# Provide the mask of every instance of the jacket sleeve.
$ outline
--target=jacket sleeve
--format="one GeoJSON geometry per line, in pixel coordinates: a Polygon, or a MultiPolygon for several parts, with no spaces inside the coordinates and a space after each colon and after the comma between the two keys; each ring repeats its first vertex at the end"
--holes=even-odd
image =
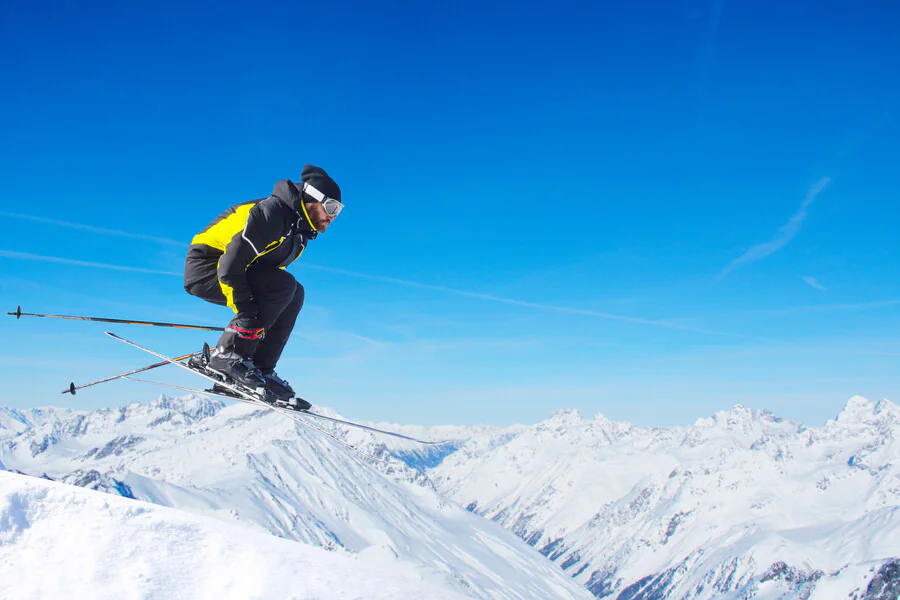
{"type": "Polygon", "coordinates": [[[260,202],[250,209],[244,228],[237,232],[225,248],[224,253],[219,260],[217,273],[220,285],[230,307],[236,312],[258,312],[258,307],[254,300],[247,279],[246,271],[258,257],[276,248],[283,242],[285,229],[285,218],[277,203],[271,198],[260,202]]]}

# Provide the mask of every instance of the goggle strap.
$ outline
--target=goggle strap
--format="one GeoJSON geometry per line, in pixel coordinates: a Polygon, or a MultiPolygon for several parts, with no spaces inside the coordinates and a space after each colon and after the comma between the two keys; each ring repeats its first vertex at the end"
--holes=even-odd
{"type": "Polygon", "coordinates": [[[317,201],[321,203],[326,199],[326,195],[313,186],[308,183],[304,182],[303,191],[317,201]]]}

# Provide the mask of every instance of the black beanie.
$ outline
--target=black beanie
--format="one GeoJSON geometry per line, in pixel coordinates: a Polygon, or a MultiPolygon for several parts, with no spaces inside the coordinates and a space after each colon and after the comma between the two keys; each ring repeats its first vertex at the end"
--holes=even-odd
{"type": "MultiPolygon", "coordinates": [[[[301,175],[301,181],[310,185],[316,188],[326,196],[342,202],[341,197],[341,190],[335,181],[328,175],[324,169],[313,165],[308,164],[304,166],[301,175]]],[[[297,186],[302,191],[302,184],[297,186]]]]}

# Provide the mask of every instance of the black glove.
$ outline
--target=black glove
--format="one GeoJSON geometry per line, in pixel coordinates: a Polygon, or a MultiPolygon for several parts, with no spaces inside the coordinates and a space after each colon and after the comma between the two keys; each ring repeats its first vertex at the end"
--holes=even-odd
{"type": "Polygon", "coordinates": [[[230,322],[226,330],[234,333],[239,337],[246,340],[260,340],[264,338],[265,332],[262,321],[257,312],[239,312],[230,322]]]}

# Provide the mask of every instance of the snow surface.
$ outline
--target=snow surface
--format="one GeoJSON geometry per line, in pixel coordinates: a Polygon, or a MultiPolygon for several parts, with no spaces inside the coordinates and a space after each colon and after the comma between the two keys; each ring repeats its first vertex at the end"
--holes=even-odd
{"type": "Polygon", "coordinates": [[[817,429],[737,406],[686,428],[642,428],[597,417],[585,421],[576,411],[559,411],[546,421],[496,443],[483,440],[463,446],[428,473],[438,488],[460,504],[515,531],[600,597],[639,599],[766,598],[848,598],[851,591],[863,591],[878,569],[900,554],[900,409],[888,401],[874,402],[855,396],[836,419],[817,429]]]}
{"type": "MultiPolygon", "coordinates": [[[[212,517],[259,532],[332,550],[389,558],[414,565],[426,580],[469,597],[502,600],[591,598],[590,593],[508,530],[467,511],[438,494],[426,476],[385,454],[382,461],[368,461],[324,436],[267,409],[191,396],[175,399],[162,396],[153,402],[87,412],[46,408],[29,411],[0,411],[0,458],[8,468],[212,517]]],[[[363,452],[377,455],[384,447],[370,440],[363,452]]],[[[342,428],[330,428],[336,435],[349,436],[342,428]]]]}
{"type": "Polygon", "coordinates": [[[354,556],[347,552],[330,552],[302,543],[288,541],[204,517],[72,486],[17,474],[0,472],[0,598],[25,600],[33,598],[154,599],[217,599],[283,598],[317,600],[386,600],[409,599],[461,600],[467,597],[423,580],[416,566],[389,557],[354,556]]]}
{"type": "Polygon", "coordinates": [[[0,460],[7,468],[179,508],[288,539],[364,557],[389,557],[413,568],[423,582],[474,598],[518,600],[595,597],[623,600],[789,600],[898,600],[900,592],[900,407],[855,396],[836,419],[817,429],[739,406],[681,428],[644,428],[563,409],[536,426],[484,427],[381,425],[414,436],[450,440],[446,445],[427,447],[337,426],[327,429],[360,449],[357,454],[272,412],[190,396],[91,412],[44,409],[21,411],[0,408],[0,460]]]}

